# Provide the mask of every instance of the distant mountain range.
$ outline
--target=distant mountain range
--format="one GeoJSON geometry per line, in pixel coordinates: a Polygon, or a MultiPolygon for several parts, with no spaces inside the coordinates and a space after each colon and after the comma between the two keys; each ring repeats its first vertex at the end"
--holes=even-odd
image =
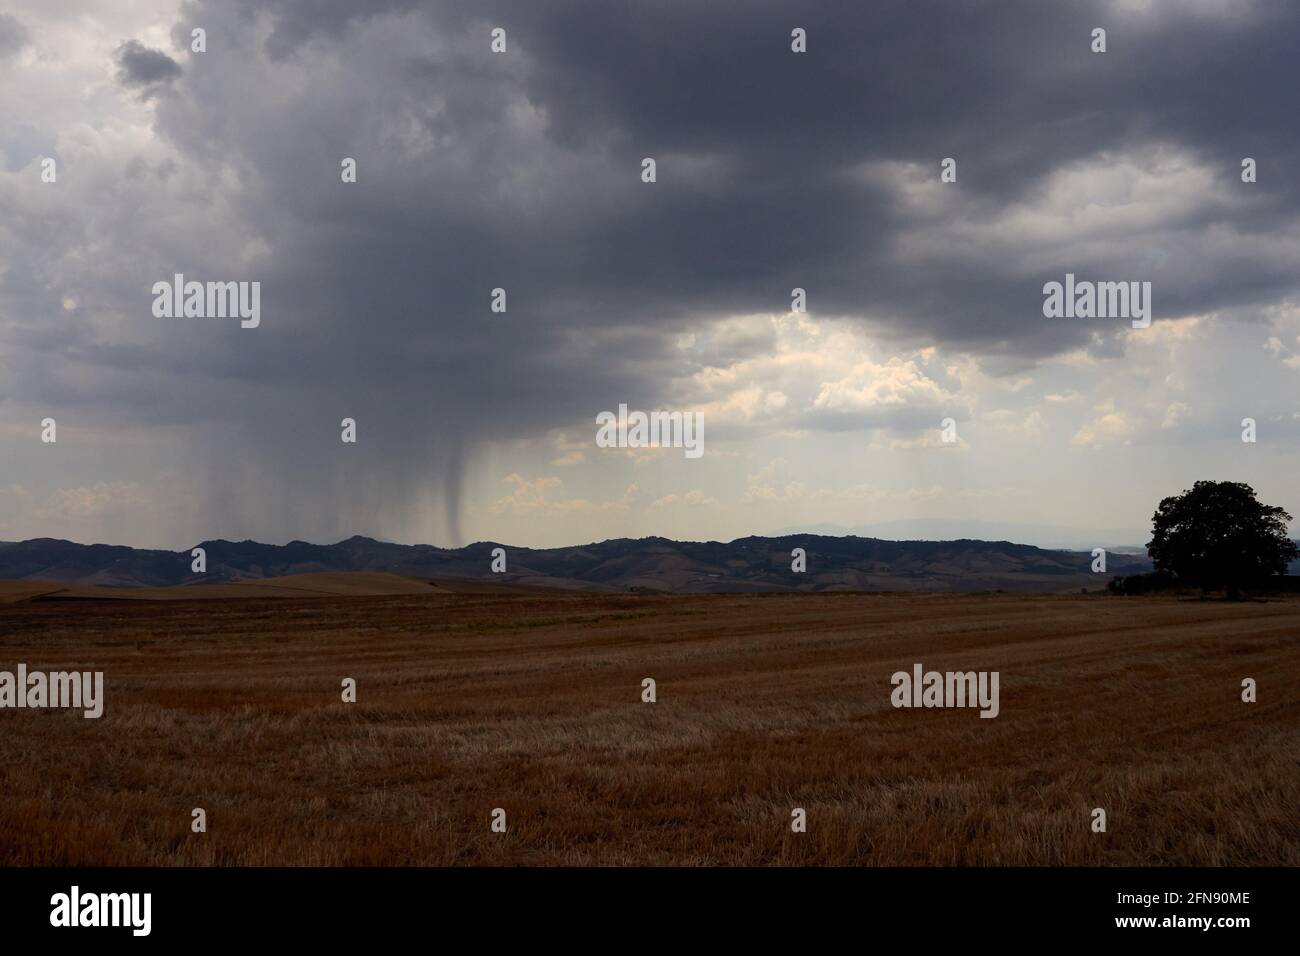
{"type": "Polygon", "coordinates": [[[1106,573],[1091,573],[1091,552],[1051,550],[999,540],[905,541],[801,533],[772,537],[747,537],[728,542],[682,542],[663,538],[615,539],[579,546],[535,550],[482,541],[457,549],[387,543],[358,535],[328,546],[296,541],[281,545],[215,540],[200,543],[206,554],[206,574],[192,573],[190,550],[175,552],[45,539],[0,543],[0,578],[129,588],[241,581],[315,572],[380,571],[423,579],[455,579],[605,591],[728,592],[861,590],[866,591],[973,591],[988,590],[1057,591],[1100,588],[1114,575],[1147,572],[1152,564],[1145,555],[1108,552],[1106,573]],[[791,572],[791,551],[797,547],[806,551],[807,572],[791,572]],[[492,550],[505,548],[507,572],[491,572],[492,550]]]}
{"type": "Polygon", "coordinates": [[[837,536],[852,535],[890,540],[921,540],[928,541],[970,539],[988,541],[1010,540],[1055,550],[1090,551],[1096,547],[1146,554],[1145,544],[1151,537],[1150,529],[1116,528],[1082,528],[1067,526],[969,519],[911,518],[849,526],[826,523],[775,529],[771,534],[778,536],[794,533],[811,533],[837,536]]]}

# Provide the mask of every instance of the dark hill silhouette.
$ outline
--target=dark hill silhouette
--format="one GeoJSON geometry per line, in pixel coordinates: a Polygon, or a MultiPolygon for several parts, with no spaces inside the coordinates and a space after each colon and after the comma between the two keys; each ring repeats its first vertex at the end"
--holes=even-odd
{"type": "Polygon", "coordinates": [[[894,541],[863,537],[793,534],[776,537],[747,537],[728,542],[684,542],[658,537],[611,540],[561,548],[533,549],[481,541],[456,549],[389,543],[357,535],[328,546],[295,541],[282,545],[212,540],[199,543],[206,550],[207,574],[192,574],[190,549],[174,552],[45,539],[0,543],[0,579],[49,580],[66,584],[153,587],[195,583],[235,582],[295,574],[347,571],[387,572],[416,578],[473,580],[594,590],[646,589],[679,592],[711,592],[813,590],[901,590],[972,591],[993,589],[1047,591],[1103,588],[1112,575],[1149,572],[1152,563],[1144,556],[1109,553],[1106,574],[1092,574],[1090,553],[1050,550],[1004,541],[894,541]],[[505,547],[508,572],[494,575],[490,569],[492,548],[505,547]],[[798,546],[807,551],[807,572],[792,573],[790,551],[798,546]]]}

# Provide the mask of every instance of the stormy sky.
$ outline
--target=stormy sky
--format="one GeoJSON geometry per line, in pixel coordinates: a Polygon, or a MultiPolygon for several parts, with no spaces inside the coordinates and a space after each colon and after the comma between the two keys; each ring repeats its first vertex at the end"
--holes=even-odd
{"type": "Polygon", "coordinates": [[[1046,544],[1141,544],[1158,500],[1204,478],[1249,481],[1266,501],[1300,513],[1300,130],[1295,121],[1300,5],[1247,0],[847,2],[544,0],[355,3],[338,0],[33,0],[0,3],[0,540],[55,537],[180,549],[208,537],[330,541],[358,533],[407,542],[556,545],[638,535],[720,539],[799,528],[851,529],[918,521],[979,522],[989,535],[1046,544]],[[618,406],[702,412],[706,453],[693,461],[674,448],[597,448],[595,417],[618,406]],[[1043,284],[1065,278],[1151,282],[1153,323],[1139,330],[1122,318],[1044,318],[1043,284]],[[153,315],[153,284],[179,273],[194,281],[259,281],[262,323],[153,315]],[[793,288],[807,290],[807,313],[791,311],[793,288]],[[940,162],[956,159],[956,182],[940,182],[940,162]],[[506,289],[507,312],[491,311],[492,289],[506,289]],[[357,182],[342,182],[343,158],[356,159],[357,182]],[[356,444],[339,440],[347,417],[357,421],[356,444]],[[793,29],[806,30],[807,53],[791,51],[793,29]],[[1257,442],[1241,442],[1245,417],[1257,421],[1257,442]],[[1256,160],[1257,182],[1241,181],[1244,157],[1256,160]],[[57,421],[57,442],[41,441],[44,418],[57,421]],[[1094,28],[1106,29],[1106,53],[1092,52],[1094,28]],[[656,160],[656,182],[642,182],[643,158],[656,160]]]}

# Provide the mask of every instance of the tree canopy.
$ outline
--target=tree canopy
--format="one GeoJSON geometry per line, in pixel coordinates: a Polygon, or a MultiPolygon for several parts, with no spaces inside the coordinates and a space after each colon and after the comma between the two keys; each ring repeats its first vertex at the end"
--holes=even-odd
{"type": "Polygon", "coordinates": [[[1205,589],[1225,589],[1231,592],[1264,584],[1270,577],[1285,573],[1289,562],[1297,557],[1297,547],[1289,537],[1288,524],[1293,517],[1280,507],[1261,504],[1250,485],[1236,482],[1197,481],[1191,490],[1163,499],[1153,517],[1153,539],[1146,545],[1157,571],[1173,572],[1180,582],[1205,589]]]}

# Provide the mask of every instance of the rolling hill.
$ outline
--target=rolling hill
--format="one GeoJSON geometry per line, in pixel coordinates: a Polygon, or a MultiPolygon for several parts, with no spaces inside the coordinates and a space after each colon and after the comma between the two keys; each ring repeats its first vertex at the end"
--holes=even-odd
{"type": "MultiPolygon", "coordinates": [[[[1049,550],[1002,541],[893,541],[864,537],[793,534],[776,537],[747,537],[728,542],[683,542],[663,538],[619,539],[563,548],[528,549],[481,541],[458,549],[396,544],[358,536],[325,546],[296,541],[281,545],[216,540],[201,542],[208,563],[205,575],[192,573],[190,550],[175,552],[45,539],[0,543],[0,579],[91,587],[165,588],[177,585],[236,585],[295,575],[324,575],[341,572],[367,572],[426,582],[430,579],[607,591],[643,590],[686,593],[843,590],[966,591],[990,590],[1059,591],[1102,586],[1112,575],[1137,573],[1151,569],[1147,557],[1109,553],[1106,573],[1092,574],[1089,552],[1049,550]],[[804,574],[791,571],[791,550],[803,547],[808,557],[804,574]],[[491,572],[492,551],[501,546],[507,553],[507,572],[491,572]]],[[[372,586],[404,588],[413,584],[355,584],[369,594],[372,586]]],[[[299,589],[308,585],[280,582],[275,586],[299,589]]],[[[342,586],[332,579],[326,591],[342,586]]]]}

